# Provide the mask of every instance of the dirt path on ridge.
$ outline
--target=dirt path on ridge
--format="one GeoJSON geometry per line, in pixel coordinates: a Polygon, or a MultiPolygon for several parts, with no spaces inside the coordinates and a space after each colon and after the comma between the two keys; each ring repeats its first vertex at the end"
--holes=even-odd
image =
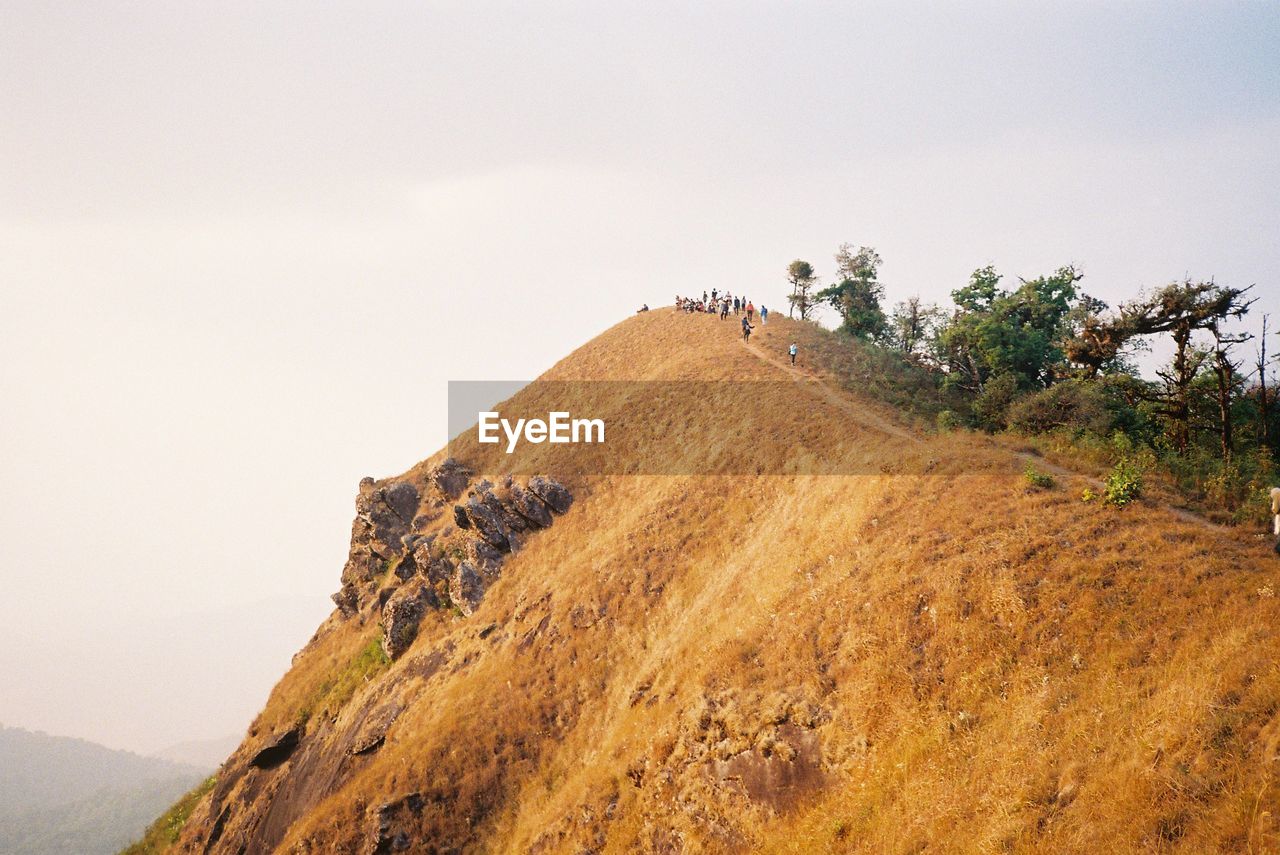
{"type": "MultiPolygon", "coordinates": [[[[796,379],[810,381],[824,400],[841,410],[862,426],[920,445],[925,441],[919,436],[895,424],[866,407],[858,406],[846,396],[826,383],[819,377],[791,364],[786,359],[774,358],[746,339],[740,343],[754,356],[785,372],[796,379]]],[[[1085,480],[1092,488],[1101,489],[1105,486],[1101,479],[1050,462],[1030,452],[1012,451],[1016,457],[1062,479],[1079,478],[1085,480]]],[[[1193,512],[1164,503],[1155,504],[1178,519],[1218,533],[1238,535],[1238,529],[1217,524],[1193,512]]]]}
{"type": "Polygon", "coordinates": [[[743,346],[756,357],[784,371],[797,379],[810,381],[825,400],[848,415],[863,426],[905,440],[918,444],[924,441],[918,436],[880,416],[868,408],[859,406],[842,394],[825,383],[818,377],[790,364],[788,360],[772,358],[758,347],[748,341],[742,341],[743,346]]]}

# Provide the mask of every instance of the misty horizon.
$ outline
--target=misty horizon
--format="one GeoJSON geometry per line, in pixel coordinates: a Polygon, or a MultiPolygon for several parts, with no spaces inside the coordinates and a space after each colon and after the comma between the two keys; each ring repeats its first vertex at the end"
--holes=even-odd
{"type": "Polygon", "coordinates": [[[533,377],[640,307],[719,287],[785,312],[787,263],[803,257],[828,281],[841,243],[877,247],[889,304],[915,294],[944,305],[974,269],[993,263],[1009,283],[1076,263],[1085,274],[1081,290],[1114,304],[1178,278],[1215,279],[1275,301],[1280,260],[1280,150],[1280,9],[1262,4],[844,4],[550,5],[172,6],[70,9],[10,2],[0,43],[4,134],[0,134],[0,478],[0,585],[0,722],[136,751],[243,732],[293,655],[333,606],[360,478],[401,472],[446,444],[447,381],[533,377]]]}

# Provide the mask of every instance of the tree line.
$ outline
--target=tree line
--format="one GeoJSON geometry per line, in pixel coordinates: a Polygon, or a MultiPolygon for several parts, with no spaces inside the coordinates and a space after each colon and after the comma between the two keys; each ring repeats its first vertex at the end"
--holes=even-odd
{"type": "Polygon", "coordinates": [[[1241,324],[1257,304],[1252,288],[1185,279],[1143,292],[1113,307],[1082,290],[1083,273],[1071,264],[1035,278],[1009,282],[991,265],[980,268],[951,293],[951,306],[942,306],[911,296],[887,308],[879,255],[873,247],[844,244],[836,251],[834,284],[822,287],[811,263],[796,259],[787,269],[791,315],[809,320],[818,306],[829,306],[839,315],[841,332],[872,347],[891,351],[930,375],[948,406],[940,418],[979,429],[1068,438],[1073,442],[1105,442],[1131,456],[1141,449],[1181,484],[1228,511],[1254,500],[1251,491],[1274,473],[1277,408],[1269,375],[1275,358],[1267,353],[1269,318],[1263,314],[1259,337],[1241,324]],[[1161,337],[1168,341],[1173,355],[1156,369],[1154,380],[1141,376],[1136,358],[1161,337]]]}

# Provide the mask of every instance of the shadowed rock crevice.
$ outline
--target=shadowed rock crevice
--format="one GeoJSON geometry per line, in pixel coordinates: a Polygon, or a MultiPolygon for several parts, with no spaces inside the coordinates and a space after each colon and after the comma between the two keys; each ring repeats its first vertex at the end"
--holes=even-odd
{"type": "Polygon", "coordinates": [[[261,769],[271,769],[280,765],[289,759],[300,743],[302,732],[301,727],[294,727],[281,734],[272,738],[267,745],[257,752],[249,761],[249,765],[261,769]]]}

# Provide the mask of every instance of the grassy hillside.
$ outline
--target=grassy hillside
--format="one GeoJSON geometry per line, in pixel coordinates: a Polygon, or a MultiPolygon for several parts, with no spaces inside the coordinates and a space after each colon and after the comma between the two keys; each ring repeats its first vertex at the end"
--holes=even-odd
{"type": "MultiPolygon", "coordinates": [[[[734,323],[658,310],[623,322],[553,367],[548,379],[769,380],[751,417],[775,443],[730,447],[767,462],[800,433],[857,460],[848,475],[593,475],[590,454],[575,458],[578,471],[554,471],[578,496],[573,508],[511,556],[471,617],[446,608],[429,611],[409,652],[390,663],[368,653],[379,636],[376,610],[330,616],[278,685],[249,733],[181,830],[177,851],[365,851],[706,852],[1275,851],[1280,845],[1280,669],[1277,665],[1280,574],[1268,543],[1147,502],[1119,510],[1079,501],[1086,480],[1060,473],[1050,488],[1029,485],[1022,456],[977,436],[922,434],[898,420],[882,387],[802,382],[827,375],[817,330],[776,317],[745,347],[734,323]],[[281,763],[250,762],[287,733],[299,734],[299,747],[281,763]],[[800,366],[786,366],[785,345],[800,340],[800,366]],[[385,739],[363,739],[380,720],[385,739]]],[[[639,392],[613,403],[618,414],[661,411],[687,430],[724,418],[711,402],[669,413],[639,392]]],[[[506,463],[499,448],[463,443],[453,450],[479,472],[498,476],[506,463]]],[[[396,480],[422,485],[440,454],[396,480]]],[[[399,584],[391,566],[380,585],[399,584]]]]}

